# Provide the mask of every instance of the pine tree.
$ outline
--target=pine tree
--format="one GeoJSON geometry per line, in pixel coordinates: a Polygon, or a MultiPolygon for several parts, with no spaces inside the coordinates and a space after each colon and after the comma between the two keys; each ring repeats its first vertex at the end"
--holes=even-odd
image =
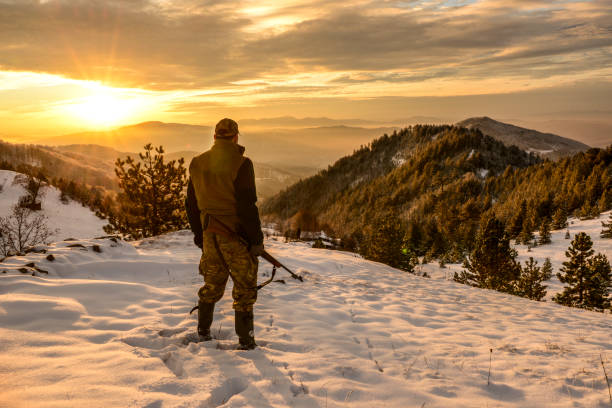
{"type": "Polygon", "coordinates": [[[509,238],[516,238],[520,235],[524,228],[524,225],[527,214],[527,204],[526,200],[522,200],[519,210],[510,221],[508,231],[509,238]]]}
{"type": "Polygon", "coordinates": [[[45,192],[44,188],[48,186],[48,181],[42,169],[37,169],[35,172],[35,177],[32,173],[18,178],[18,182],[23,186],[26,192],[24,196],[20,197],[18,205],[24,208],[26,208],[32,211],[37,211],[41,210],[41,200],[44,196],[45,192]]]}
{"type": "Polygon", "coordinates": [[[187,223],[184,207],[185,190],[187,185],[186,170],[184,166],[184,159],[174,160],[164,164],[163,147],[154,148],[150,143],[144,146],[145,153],[139,153],[139,162],[128,156],[126,160],[117,159],[115,172],[119,180],[119,187],[123,190],[118,196],[119,209],[116,213],[109,216],[109,225],[105,226],[105,232],[110,233],[120,233],[128,238],[137,239],[158,235],[167,232],[181,229],[186,227],[187,223]]]}
{"type": "Polygon", "coordinates": [[[562,264],[563,266],[557,276],[561,282],[567,284],[563,292],[556,295],[553,299],[556,302],[567,306],[582,307],[588,307],[593,301],[589,299],[589,293],[593,284],[593,271],[589,264],[590,258],[594,252],[592,248],[592,239],[585,233],[580,231],[575,237],[565,254],[570,259],[562,264]]]}
{"type": "Polygon", "coordinates": [[[413,251],[409,248],[404,238],[405,234],[396,216],[392,213],[384,213],[375,218],[372,223],[366,230],[366,238],[360,248],[360,253],[368,259],[379,262],[410,272],[414,270],[416,256],[413,251]]]}
{"type": "Polygon", "coordinates": [[[553,271],[552,264],[550,258],[547,257],[544,262],[542,269],[543,280],[546,281],[551,279],[553,275],[553,271]]]}
{"type": "Polygon", "coordinates": [[[605,188],[598,203],[599,211],[600,213],[609,210],[612,205],[612,188],[605,188]]]}
{"type": "Polygon", "coordinates": [[[551,243],[550,221],[548,218],[545,218],[542,223],[539,230],[539,234],[538,243],[539,245],[543,245],[551,243]]]}
{"type": "Polygon", "coordinates": [[[537,262],[531,256],[528,261],[525,262],[525,267],[521,268],[520,277],[516,283],[515,294],[519,296],[538,301],[542,300],[546,295],[546,286],[542,285],[542,283],[545,279],[545,275],[542,268],[537,266],[537,262]]]}
{"type": "Polygon", "coordinates": [[[504,292],[512,293],[514,289],[514,283],[520,275],[520,266],[516,261],[516,252],[510,248],[509,240],[505,234],[503,224],[493,215],[489,215],[485,218],[477,236],[474,249],[462,266],[467,269],[459,274],[455,273],[454,279],[459,282],[482,288],[492,289],[504,292]]]}
{"type": "Polygon", "coordinates": [[[608,239],[612,238],[612,213],[611,211],[609,218],[609,222],[602,221],[602,226],[603,228],[601,232],[601,238],[608,238],[608,239]]]}
{"type": "Polygon", "coordinates": [[[599,213],[599,207],[592,204],[588,201],[584,203],[584,204],[577,213],[580,220],[589,220],[598,217],[599,213]]]}
{"type": "Polygon", "coordinates": [[[584,301],[584,307],[600,311],[610,308],[611,301],[610,296],[610,289],[612,286],[612,272],[610,264],[606,256],[599,253],[588,260],[589,274],[587,284],[588,289],[584,301]]]}
{"type": "Polygon", "coordinates": [[[517,239],[517,243],[521,243],[525,245],[530,245],[531,243],[534,239],[535,238],[533,232],[532,224],[529,218],[525,218],[522,229],[517,239]]]}
{"type": "Polygon", "coordinates": [[[560,207],[555,212],[553,216],[552,223],[552,228],[553,230],[557,230],[565,228],[567,228],[568,225],[567,220],[567,215],[564,209],[560,207]]]}

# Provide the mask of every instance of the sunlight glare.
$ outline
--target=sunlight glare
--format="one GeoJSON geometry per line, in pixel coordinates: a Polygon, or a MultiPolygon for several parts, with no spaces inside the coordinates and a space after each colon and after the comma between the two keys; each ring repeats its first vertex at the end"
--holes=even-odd
{"type": "Polygon", "coordinates": [[[78,99],[66,107],[70,114],[86,124],[95,127],[109,127],[118,125],[134,116],[142,107],[143,101],[138,98],[133,96],[129,97],[121,94],[120,92],[104,86],[97,86],[92,88],[93,92],[89,95],[78,99]]]}

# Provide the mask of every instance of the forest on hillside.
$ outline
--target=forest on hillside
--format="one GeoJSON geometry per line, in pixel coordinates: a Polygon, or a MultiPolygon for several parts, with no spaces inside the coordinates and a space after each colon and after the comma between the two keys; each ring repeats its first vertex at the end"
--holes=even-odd
{"type": "Polygon", "coordinates": [[[4,167],[18,168],[18,167],[43,169],[49,179],[60,179],[116,191],[118,187],[113,175],[113,169],[107,162],[106,157],[100,157],[96,160],[96,155],[85,155],[67,148],[20,144],[13,144],[0,141],[0,162],[4,162],[4,167]]]}
{"type": "Polygon", "coordinates": [[[341,237],[344,248],[358,250],[366,256],[381,252],[376,247],[391,248],[391,255],[401,249],[431,259],[435,258],[448,262],[461,262],[474,246],[474,240],[483,215],[493,213],[503,223],[510,238],[528,238],[545,223],[561,228],[569,214],[584,218],[594,217],[612,206],[612,147],[605,149],[593,149],[556,161],[545,160],[514,147],[509,147],[477,130],[446,126],[413,126],[383,137],[341,159],[324,171],[289,188],[264,203],[261,208],[264,219],[288,229],[323,229],[330,235],[341,237]]]}

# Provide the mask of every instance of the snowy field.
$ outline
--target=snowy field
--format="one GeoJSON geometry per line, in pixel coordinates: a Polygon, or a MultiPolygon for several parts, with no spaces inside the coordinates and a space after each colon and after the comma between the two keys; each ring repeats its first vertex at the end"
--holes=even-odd
{"type": "MultiPolygon", "coordinates": [[[[442,270],[425,264],[434,277],[430,279],[407,274],[349,253],[308,248],[308,244],[265,241],[270,252],[306,279],[302,284],[279,272],[287,284],[272,283],[261,291],[255,309],[255,337],[260,347],[251,351],[229,350],[237,341],[233,328],[230,285],[215,312],[212,342],[184,346],[181,339],[196,328],[196,317],[188,315],[202,281],[196,270],[200,253],[186,231],[133,243],[103,239],[88,239],[51,244],[44,253],[6,259],[0,266],[0,407],[441,407],[611,407],[599,355],[612,375],[612,315],[562,307],[551,302],[538,302],[457,284],[443,278],[456,265],[442,270]]],[[[570,241],[555,232],[553,245],[533,249],[530,254],[541,260],[550,255],[556,270],[570,241]]],[[[573,223],[571,232],[600,230],[599,220],[573,223]]],[[[591,232],[597,250],[612,256],[610,244],[591,232]]],[[[260,282],[271,267],[262,260],[260,282]]]]}
{"type": "MultiPolygon", "coordinates": [[[[600,214],[599,218],[590,220],[579,220],[575,218],[568,219],[568,228],[560,230],[551,231],[551,243],[549,244],[529,249],[526,245],[512,245],[518,252],[517,260],[524,266],[529,257],[533,257],[538,262],[537,266],[542,266],[546,258],[550,259],[554,271],[553,278],[544,284],[548,287],[546,299],[550,301],[553,295],[563,290],[564,284],[559,281],[556,274],[567,259],[565,253],[575,236],[581,232],[587,233],[593,242],[593,250],[597,253],[605,254],[612,263],[612,239],[601,239],[602,221],[609,222],[610,211],[600,214]],[[564,239],[568,229],[570,233],[570,239],[564,239]]],[[[421,274],[425,272],[434,279],[441,279],[452,280],[454,273],[463,269],[461,264],[447,264],[445,268],[439,268],[439,262],[426,265],[419,265],[416,270],[421,274]]],[[[538,237],[537,231],[534,237],[538,237]]]]}
{"type": "MultiPolygon", "coordinates": [[[[87,208],[78,203],[71,200],[66,204],[60,201],[60,191],[54,187],[43,188],[44,193],[42,204],[42,214],[48,217],[47,224],[50,230],[55,232],[51,238],[53,240],[62,240],[68,238],[89,238],[104,235],[103,228],[108,222],[97,217],[87,208]]],[[[2,186],[0,193],[0,216],[7,216],[12,211],[12,207],[18,202],[19,198],[25,194],[24,188],[18,184],[13,184],[15,177],[20,173],[4,170],[0,170],[0,186],[2,186]]]]}

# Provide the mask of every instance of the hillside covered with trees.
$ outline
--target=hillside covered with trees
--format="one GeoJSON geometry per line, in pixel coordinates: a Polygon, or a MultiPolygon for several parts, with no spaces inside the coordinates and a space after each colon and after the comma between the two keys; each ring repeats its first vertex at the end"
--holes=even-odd
{"type": "Polygon", "coordinates": [[[392,264],[389,259],[397,259],[399,250],[429,258],[459,262],[474,249],[474,242],[483,214],[492,213],[501,221],[510,238],[532,239],[532,232],[547,224],[549,228],[563,228],[568,214],[586,218],[593,217],[612,206],[612,147],[605,149],[592,149],[558,161],[545,160],[512,146],[508,147],[476,129],[445,126],[414,126],[380,138],[338,161],[327,169],[288,188],[262,205],[264,220],[277,223],[286,229],[299,227],[299,220],[308,218],[315,227],[342,239],[345,248],[356,249],[369,258],[392,264]]]}

